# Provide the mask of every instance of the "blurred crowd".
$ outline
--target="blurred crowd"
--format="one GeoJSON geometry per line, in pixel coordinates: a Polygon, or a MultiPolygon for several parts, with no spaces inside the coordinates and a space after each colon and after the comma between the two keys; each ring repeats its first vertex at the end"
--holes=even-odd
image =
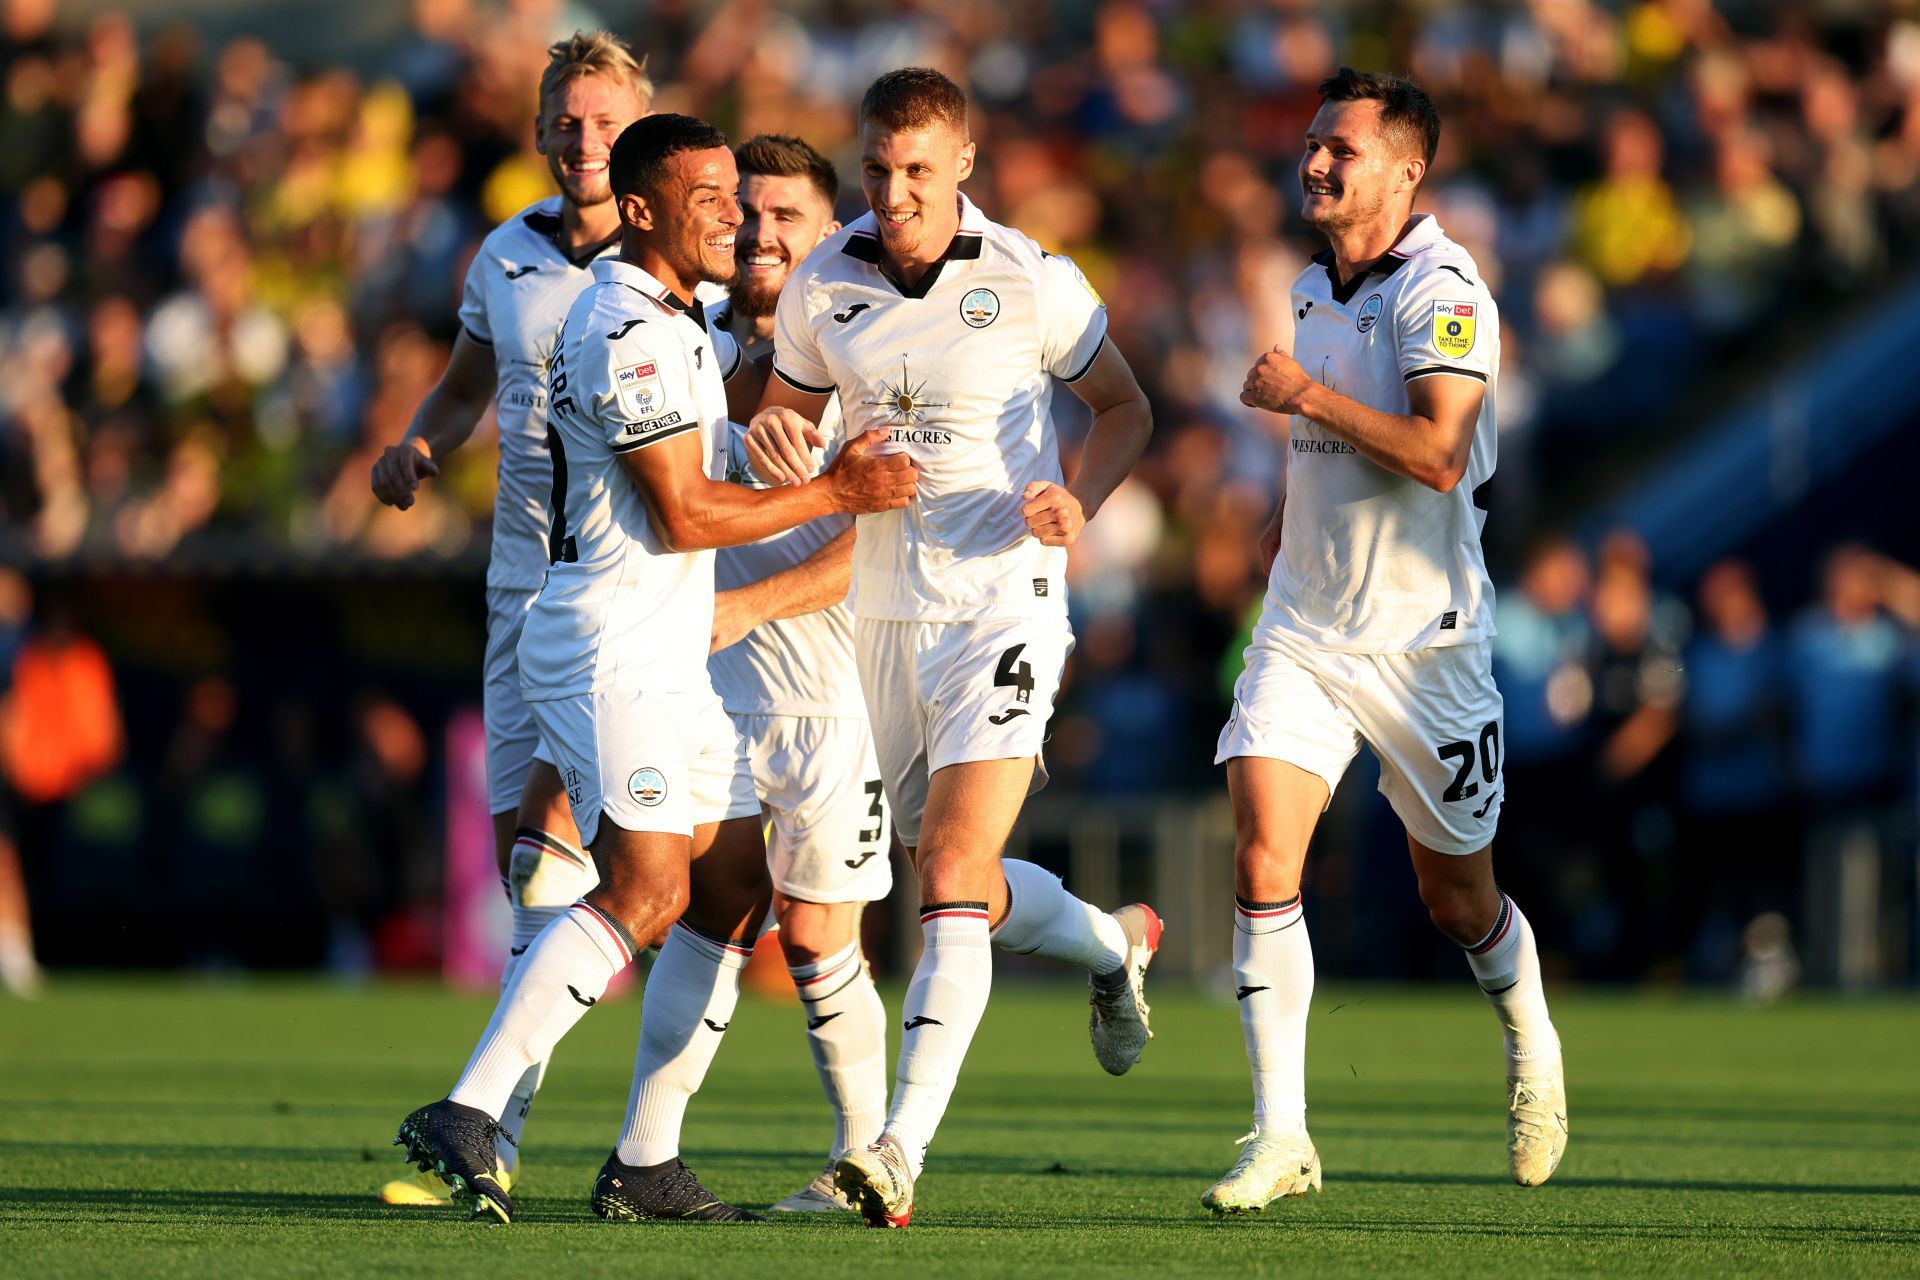
{"type": "MultiPolygon", "coordinates": [[[[561,0],[411,0],[402,36],[350,59],[313,60],[252,35],[211,43],[187,23],[142,26],[121,12],[71,22],[50,0],[0,1],[0,561],[39,566],[161,563],[198,572],[322,563],[350,569],[444,559],[469,574],[485,554],[494,462],[484,430],[406,514],[376,504],[366,476],[445,365],[465,263],[488,228],[551,189],[530,128],[546,43],[582,26],[609,25],[648,56],[659,108],[708,116],[738,138],[766,130],[801,134],[853,173],[853,104],[876,73],[916,62],[943,67],[971,88],[981,158],[967,191],[988,214],[1075,258],[1110,302],[1112,329],[1156,407],[1154,446],[1075,550],[1071,570],[1081,649],[1053,748],[1070,784],[1111,791],[1216,787],[1210,747],[1261,579],[1255,549],[1283,456],[1268,420],[1236,399],[1251,359],[1293,335],[1286,286],[1320,246],[1297,224],[1296,159],[1319,79],[1343,62],[1410,73],[1437,99],[1446,129],[1422,202],[1475,257],[1502,307],[1501,464],[1488,537],[1511,554],[1549,528],[1556,494],[1661,433],[1704,387],[1776,358],[1849,299],[1892,285],[1920,239],[1920,20],[1895,3],[1534,0],[1418,6],[1285,0],[1098,0],[1056,5],[661,0],[639,19],[561,0]]],[[[1762,804],[1815,793],[1823,769],[1865,770],[1883,795],[1911,721],[1835,725],[1803,688],[1808,661],[1881,662],[1891,682],[1909,681],[1913,637],[1881,605],[1843,616],[1833,585],[1800,623],[1730,622],[1745,580],[1736,568],[1710,574],[1694,626],[1622,541],[1588,553],[1551,541],[1501,597],[1517,824],[1552,818],[1520,799],[1519,772],[1543,761],[1539,792],[1594,783],[1618,798],[1604,827],[1538,838],[1580,869],[1551,892],[1612,907],[1580,918],[1580,970],[1623,974],[1652,955],[1725,950],[1631,909],[1691,821],[1739,812],[1761,839],[1788,829],[1762,804]],[[1767,657],[1737,660],[1725,631],[1759,626],[1767,657]],[[1736,752],[1763,753],[1775,773],[1747,771],[1736,752]]],[[[1716,887],[1686,913],[1736,929],[1773,899],[1716,887]]],[[[383,770],[399,748],[369,710],[339,732],[383,770]]],[[[180,701],[183,726],[220,722],[218,690],[180,701]]]]}

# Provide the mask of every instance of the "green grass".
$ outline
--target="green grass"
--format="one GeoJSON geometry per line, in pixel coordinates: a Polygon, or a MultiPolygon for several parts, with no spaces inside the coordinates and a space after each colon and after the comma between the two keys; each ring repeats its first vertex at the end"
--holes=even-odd
{"type": "MultiPolygon", "coordinates": [[[[1232,1163],[1248,1110],[1246,1070],[1233,1006],[1162,990],[1154,995],[1157,1039],[1130,1077],[1106,1078],[1085,1045],[1083,997],[1066,987],[999,984],[921,1187],[916,1225],[906,1232],[867,1232],[850,1219],[730,1229],[602,1224],[588,1214],[585,1193],[621,1122],[639,1003],[630,997],[594,1011],[565,1044],[531,1120],[516,1224],[487,1230],[446,1211],[385,1209],[371,1199],[377,1183],[403,1169],[387,1141],[404,1111],[444,1093],[484,1020],[489,1002],[421,988],[344,989],[304,983],[59,982],[39,1004],[0,1003],[0,1274],[329,1275],[595,1276],[1092,1275],[1920,1275],[1920,1007],[1910,1001],[1822,1002],[1753,1011],[1718,1000],[1561,993],[1555,1007],[1572,1062],[1572,1148],[1552,1184],[1524,1191],[1505,1179],[1497,1032],[1471,985],[1428,991],[1346,989],[1318,995],[1311,1029],[1310,1120],[1327,1168],[1326,1194],[1220,1224],[1198,1209],[1197,1195],[1232,1163]]],[[[795,1008],[744,1001],[687,1131],[687,1155],[713,1188],[743,1203],[767,1205],[817,1170],[829,1132],[795,1008]]]]}

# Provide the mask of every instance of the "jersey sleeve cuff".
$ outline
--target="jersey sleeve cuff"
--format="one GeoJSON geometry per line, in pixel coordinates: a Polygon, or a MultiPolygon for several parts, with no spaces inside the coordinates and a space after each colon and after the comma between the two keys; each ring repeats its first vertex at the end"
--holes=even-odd
{"type": "Polygon", "coordinates": [[[1459,366],[1441,365],[1429,365],[1413,369],[1404,374],[1403,381],[1408,382],[1421,378],[1434,375],[1456,375],[1476,379],[1483,382],[1488,381],[1488,375],[1481,371],[1459,366]]]}
{"type": "Polygon", "coordinates": [[[1086,360],[1078,369],[1071,373],[1063,376],[1062,381],[1069,383],[1076,382],[1085,376],[1090,370],[1107,344],[1107,336],[1103,334],[1100,341],[1086,360]]]}
{"type": "Polygon", "coordinates": [[[476,332],[471,326],[463,325],[463,330],[472,342],[490,347],[494,345],[491,339],[476,332]]]}
{"type": "Polygon", "coordinates": [[[746,362],[743,348],[736,342],[735,347],[735,359],[730,367],[725,370],[722,375],[722,383],[731,381],[739,372],[746,362]]]}
{"type": "Polygon", "coordinates": [[[610,452],[621,454],[638,450],[696,429],[700,425],[698,421],[689,421],[678,426],[662,431],[646,435],[634,440],[609,444],[610,452]]]}
{"type": "Polygon", "coordinates": [[[776,375],[789,385],[796,389],[809,394],[820,395],[825,395],[833,393],[835,389],[832,385],[823,387],[810,385],[790,375],[780,368],[776,363],[773,370],[776,375]]]}

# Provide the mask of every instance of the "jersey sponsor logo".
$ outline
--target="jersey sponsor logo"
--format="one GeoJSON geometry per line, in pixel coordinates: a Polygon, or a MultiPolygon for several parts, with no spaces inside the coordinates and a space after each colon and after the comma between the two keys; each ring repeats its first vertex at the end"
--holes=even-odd
{"type": "Polygon", "coordinates": [[[656,362],[649,361],[617,369],[614,378],[616,388],[624,404],[629,407],[635,417],[645,417],[662,406],[663,392],[656,362]]]}
{"type": "Polygon", "coordinates": [[[1000,301],[993,289],[979,288],[965,293],[960,302],[960,312],[965,323],[974,328],[983,328],[992,323],[1000,313],[1000,301]]]}
{"type": "Polygon", "coordinates": [[[624,321],[619,328],[606,334],[609,341],[616,341],[624,337],[636,326],[645,323],[644,319],[638,318],[631,318],[624,321]]]}
{"type": "Polygon", "coordinates": [[[633,771],[628,781],[629,793],[636,802],[647,807],[654,807],[663,802],[667,795],[668,785],[664,774],[656,768],[648,766],[633,771]]]}
{"type": "Polygon", "coordinates": [[[1356,327],[1359,333],[1364,334],[1370,331],[1381,315],[1383,308],[1383,296],[1375,292],[1364,301],[1356,319],[1356,327]]]}
{"type": "Polygon", "coordinates": [[[851,321],[864,311],[871,309],[871,303],[859,302],[850,305],[843,311],[833,313],[833,318],[837,323],[845,324],[851,321]]]}
{"type": "MultiPolygon", "coordinates": [[[[913,427],[928,416],[928,410],[950,408],[950,402],[937,402],[927,398],[927,383],[925,379],[917,380],[910,374],[904,352],[901,357],[900,377],[897,381],[881,378],[879,397],[863,403],[886,411],[888,425],[913,427]]],[[[920,443],[949,443],[949,439],[916,441],[920,443]]]]}
{"type": "Polygon", "coordinates": [[[1444,355],[1457,358],[1469,354],[1475,342],[1476,305],[1468,302],[1436,301],[1434,305],[1433,328],[1433,341],[1436,348],[1444,355]]]}
{"type": "Polygon", "coordinates": [[[1302,454],[1342,454],[1351,455],[1357,452],[1353,446],[1338,440],[1325,440],[1300,437],[1294,437],[1290,443],[1294,452],[1302,454]]]}
{"type": "Polygon", "coordinates": [[[505,278],[510,281],[516,280],[539,269],[536,265],[526,265],[518,267],[511,267],[504,270],[505,278]]]}

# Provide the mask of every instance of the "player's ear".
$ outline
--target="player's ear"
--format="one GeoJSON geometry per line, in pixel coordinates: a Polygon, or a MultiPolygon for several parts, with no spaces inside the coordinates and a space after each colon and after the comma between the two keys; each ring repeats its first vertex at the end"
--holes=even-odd
{"type": "Polygon", "coordinates": [[[976,148],[976,144],[968,140],[960,146],[958,153],[957,181],[964,181],[969,178],[973,170],[976,148]]]}
{"type": "Polygon", "coordinates": [[[842,224],[837,221],[830,220],[823,229],[816,243],[820,243],[834,234],[842,228],[842,224]]]}
{"type": "Polygon", "coordinates": [[[1427,162],[1421,157],[1410,157],[1403,163],[1403,179],[1408,189],[1417,188],[1421,182],[1427,169],[1427,162]]]}
{"type": "Polygon", "coordinates": [[[544,121],[542,112],[537,112],[533,122],[534,128],[534,146],[536,153],[544,157],[547,153],[544,137],[544,121]]]}
{"type": "Polygon", "coordinates": [[[617,202],[623,225],[638,230],[654,230],[654,221],[653,212],[646,198],[638,192],[631,192],[619,197],[617,202]]]}

